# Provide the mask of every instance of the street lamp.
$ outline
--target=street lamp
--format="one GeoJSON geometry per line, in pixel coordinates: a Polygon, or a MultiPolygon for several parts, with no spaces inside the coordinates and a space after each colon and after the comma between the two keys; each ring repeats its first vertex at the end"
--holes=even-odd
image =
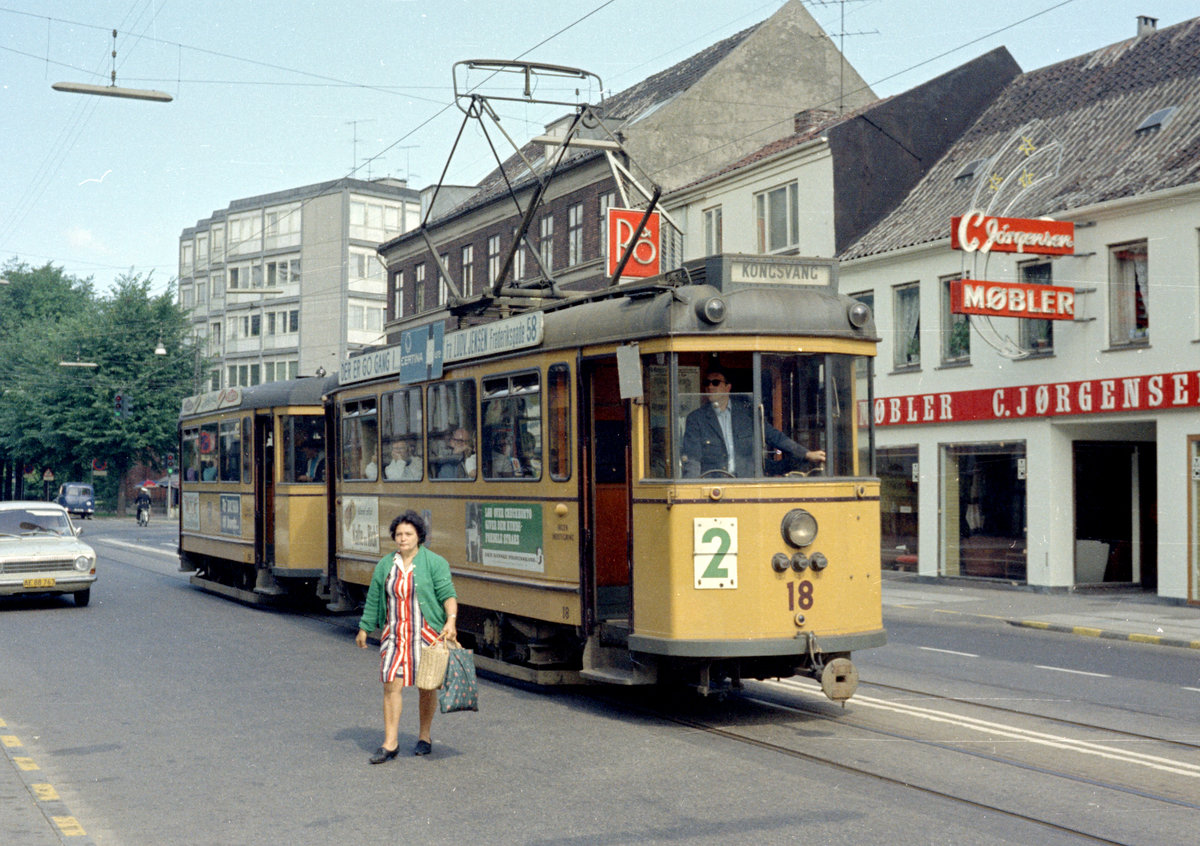
{"type": "Polygon", "coordinates": [[[87,94],[132,99],[147,100],[161,102],[171,102],[174,98],[167,93],[155,90],[123,88],[116,85],[116,71],[115,67],[117,30],[113,29],[112,34],[113,40],[111,82],[110,86],[101,86],[82,83],[62,82],[52,84],[52,89],[62,92],[87,94]]]}

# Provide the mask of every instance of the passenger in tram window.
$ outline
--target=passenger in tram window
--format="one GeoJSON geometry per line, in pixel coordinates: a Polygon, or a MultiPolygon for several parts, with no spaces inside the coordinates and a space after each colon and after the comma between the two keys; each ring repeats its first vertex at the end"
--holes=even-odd
{"type": "MultiPolygon", "coordinates": [[[[384,740],[368,761],[372,764],[380,764],[395,758],[399,751],[398,729],[402,710],[402,688],[415,684],[422,643],[430,644],[440,637],[451,643],[457,641],[456,620],[458,605],[449,565],[446,559],[423,546],[427,535],[425,520],[411,509],[394,518],[388,530],[396,545],[396,552],[385,555],[375,567],[355,639],[356,646],[366,649],[368,632],[380,630],[380,676],[384,686],[384,740]]],[[[427,755],[432,751],[431,724],[437,705],[437,691],[421,689],[419,693],[419,731],[414,755],[427,755]]]]}
{"type": "Polygon", "coordinates": [[[296,479],[301,482],[319,482],[324,481],[325,461],[324,453],[318,444],[309,442],[302,449],[302,454],[304,458],[304,470],[296,479]]]}
{"type": "MultiPolygon", "coordinates": [[[[718,367],[712,366],[703,380],[703,386],[707,401],[699,408],[688,414],[685,421],[682,449],[683,477],[695,478],[707,473],[740,477],[756,476],[754,409],[745,396],[731,397],[732,385],[726,373],[718,367]]],[[[816,464],[825,462],[824,450],[810,451],[769,424],[765,428],[767,446],[816,464]]]]}
{"type": "Polygon", "coordinates": [[[493,435],[490,469],[490,477],[518,477],[524,474],[521,464],[515,453],[514,439],[510,430],[504,429],[496,431],[493,435]]]}
{"type": "Polygon", "coordinates": [[[467,478],[474,479],[476,472],[476,460],[473,443],[469,432],[461,427],[454,430],[448,442],[452,453],[448,458],[441,461],[437,473],[438,478],[459,479],[467,478]]]}
{"type": "Polygon", "coordinates": [[[421,476],[420,458],[413,453],[412,444],[406,440],[397,440],[392,442],[390,448],[391,460],[384,469],[384,477],[389,480],[419,480],[421,476]]]}
{"type": "Polygon", "coordinates": [[[373,441],[368,441],[364,444],[363,451],[363,460],[362,470],[360,478],[370,481],[375,481],[378,477],[378,468],[375,459],[375,447],[373,441]]]}

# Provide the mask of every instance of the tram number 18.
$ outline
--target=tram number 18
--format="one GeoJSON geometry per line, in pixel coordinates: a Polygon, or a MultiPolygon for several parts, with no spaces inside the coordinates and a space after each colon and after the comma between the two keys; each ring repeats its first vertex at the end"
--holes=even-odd
{"type": "Polygon", "coordinates": [[[810,610],[814,604],[814,584],[808,580],[803,580],[798,583],[791,581],[787,582],[788,601],[789,611],[810,610]]]}

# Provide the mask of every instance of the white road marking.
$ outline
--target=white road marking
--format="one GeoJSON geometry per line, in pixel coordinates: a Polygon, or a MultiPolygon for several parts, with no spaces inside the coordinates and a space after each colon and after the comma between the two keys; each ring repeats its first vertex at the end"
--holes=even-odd
{"type": "Polygon", "coordinates": [[[93,538],[88,542],[94,542],[118,546],[150,554],[178,559],[178,552],[173,550],[169,552],[138,544],[106,538],[93,538]]]}
{"type": "Polygon", "coordinates": [[[918,649],[931,652],[976,658],[981,657],[977,654],[964,652],[944,649],[920,646],[918,649]]]}
{"type": "Polygon", "coordinates": [[[1102,678],[1111,678],[1112,676],[1108,674],[1096,673],[1046,665],[1034,665],[1038,668],[1053,671],[1102,678]]]}
{"type": "MultiPolygon", "coordinates": [[[[947,712],[856,694],[850,702],[866,708],[890,711],[935,722],[948,724],[971,730],[991,733],[1012,739],[1146,767],[1164,772],[1200,779],[1200,766],[1152,755],[1119,749],[1088,741],[1078,740],[1059,735],[1022,729],[1007,725],[954,714],[947,712]]],[[[769,685],[785,687],[815,699],[826,700],[816,682],[807,683],[791,680],[764,682],[769,685]]]]}

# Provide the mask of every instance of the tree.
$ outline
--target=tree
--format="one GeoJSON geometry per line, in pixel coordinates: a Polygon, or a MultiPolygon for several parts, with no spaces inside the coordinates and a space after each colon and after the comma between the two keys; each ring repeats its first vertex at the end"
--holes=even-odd
{"type": "MultiPolygon", "coordinates": [[[[161,467],[166,453],[176,450],[178,417],[182,398],[190,393],[195,358],[187,314],[175,304],[174,284],[158,296],[151,293],[151,278],[128,273],[117,278],[110,294],[96,298],[89,282],[63,286],[66,277],[55,281],[56,289],[21,295],[23,321],[3,319],[13,331],[0,346],[0,373],[14,374],[0,407],[0,441],[10,453],[74,478],[85,478],[93,458],[106,461],[109,471],[104,497],[123,509],[123,489],[118,483],[137,462],[161,467]],[[127,402],[127,414],[117,417],[113,400],[119,392],[127,402]],[[93,362],[96,367],[63,367],[62,362],[93,362]],[[160,343],[167,355],[154,353],[160,343]]],[[[46,274],[30,283],[45,285],[46,274]]]]}

